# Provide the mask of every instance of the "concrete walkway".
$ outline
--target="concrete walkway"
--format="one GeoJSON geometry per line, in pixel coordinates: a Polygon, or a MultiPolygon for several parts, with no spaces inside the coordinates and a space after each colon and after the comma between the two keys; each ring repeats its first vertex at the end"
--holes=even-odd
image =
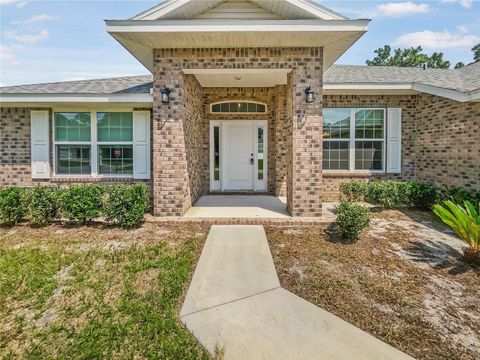
{"type": "Polygon", "coordinates": [[[281,288],[275,269],[264,230],[262,226],[213,226],[211,230],[196,269],[181,312],[181,320],[207,350],[213,354],[217,346],[225,350],[225,359],[273,359],[277,360],[290,359],[411,359],[410,357],[335,316],[281,288]]]}

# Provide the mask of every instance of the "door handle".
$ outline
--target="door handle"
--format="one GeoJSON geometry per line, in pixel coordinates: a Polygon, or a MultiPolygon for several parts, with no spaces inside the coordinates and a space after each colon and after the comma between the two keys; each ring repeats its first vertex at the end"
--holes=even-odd
{"type": "Polygon", "coordinates": [[[252,165],[254,165],[255,161],[253,155],[254,154],[251,154],[250,163],[252,165]]]}

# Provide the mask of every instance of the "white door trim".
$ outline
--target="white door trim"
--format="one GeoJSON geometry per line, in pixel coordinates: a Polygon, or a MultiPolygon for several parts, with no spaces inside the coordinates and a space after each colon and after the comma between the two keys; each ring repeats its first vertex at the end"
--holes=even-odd
{"type": "Polygon", "coordinates": [[[251,151],[254,155],[255,165],[254,165],[252,189],[248,191],[263,192],[267,191],[268,177],[268,120],[212,120],[210,123],[209,135],[210,143],[209,147],[210,165],[210,191],[219,191],[223,192],[229,190],[225,180],[226,178],[226,171],[228,159],[225,155],[225,151],[226,147],[225,142],[227,141],[226,136],[226,128],[225,124],[229,124],[240,123],[244,124],[248,121],[251,125],[250,136],[253,136],[252,147],[251,151]],[[263,128],[264,155],[263,170],[263,180],[258,180],[258,128],[263,128]],[[214,160],[215,156],[214,151],[214,128],[219,127],[219,147],[220,151],[219,158],[219,163],[220,167],[219,172],[220,175],[219,180],[215,180],[214,175],[214,160]]]}

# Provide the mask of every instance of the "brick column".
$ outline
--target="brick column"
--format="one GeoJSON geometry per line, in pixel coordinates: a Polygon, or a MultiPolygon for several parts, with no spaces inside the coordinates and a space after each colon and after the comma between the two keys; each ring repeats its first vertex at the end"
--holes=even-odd
{"type": "Polygon", "coordinates": [[[303,58],[296,58],[292,73],[290,74],[288,87],[291,98],[291,106],[289,120],[291,143],[290,142],[291,163],[289,160],[288,189],[288,209],[293,217],[319,217],[322,213],[321,191],[322,175],[322,124],[323,118],[322,113],[323,107],[322,103],[323,87],[323,68],[322,49],[310,49],[309,54],[305,54],[303,58]],[[307,103],[305,97],[305,89],[310,85],[315,93],[316,99],[314,103],[307,103]]]}
{"type": "Polygon", "coordinates": [[[153,92],[153,129],[152,146],[153,150],[152,173],[153,199],[153,212],[155,216],[183,216],[185,209],[186,192],[185,185],[187,173],[187,162],[185,145],[183,100],[182,102],[183,74],[180,67],[172,60],[156,57],[154,61],[153,92]],[[160,90],[164,85],[171,89],[170,100],[168,104],[162,104],[160,90]]]}

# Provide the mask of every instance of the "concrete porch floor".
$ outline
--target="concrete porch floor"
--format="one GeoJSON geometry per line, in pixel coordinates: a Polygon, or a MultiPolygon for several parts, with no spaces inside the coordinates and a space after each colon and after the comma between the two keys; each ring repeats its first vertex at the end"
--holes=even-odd
{"type": "MultiPolygon", "coordinates": [[[[197,202],[184,216],[185,219],[213,219],[220,218],[243,219],[292,219],[286,208],[286,197],[279,197],[268,195],[204,195],[197,202]]],[[[324,203],[322,220],[327,221],[333,221],[335,218],[332,211],[336,203],[324,203]]]]}

